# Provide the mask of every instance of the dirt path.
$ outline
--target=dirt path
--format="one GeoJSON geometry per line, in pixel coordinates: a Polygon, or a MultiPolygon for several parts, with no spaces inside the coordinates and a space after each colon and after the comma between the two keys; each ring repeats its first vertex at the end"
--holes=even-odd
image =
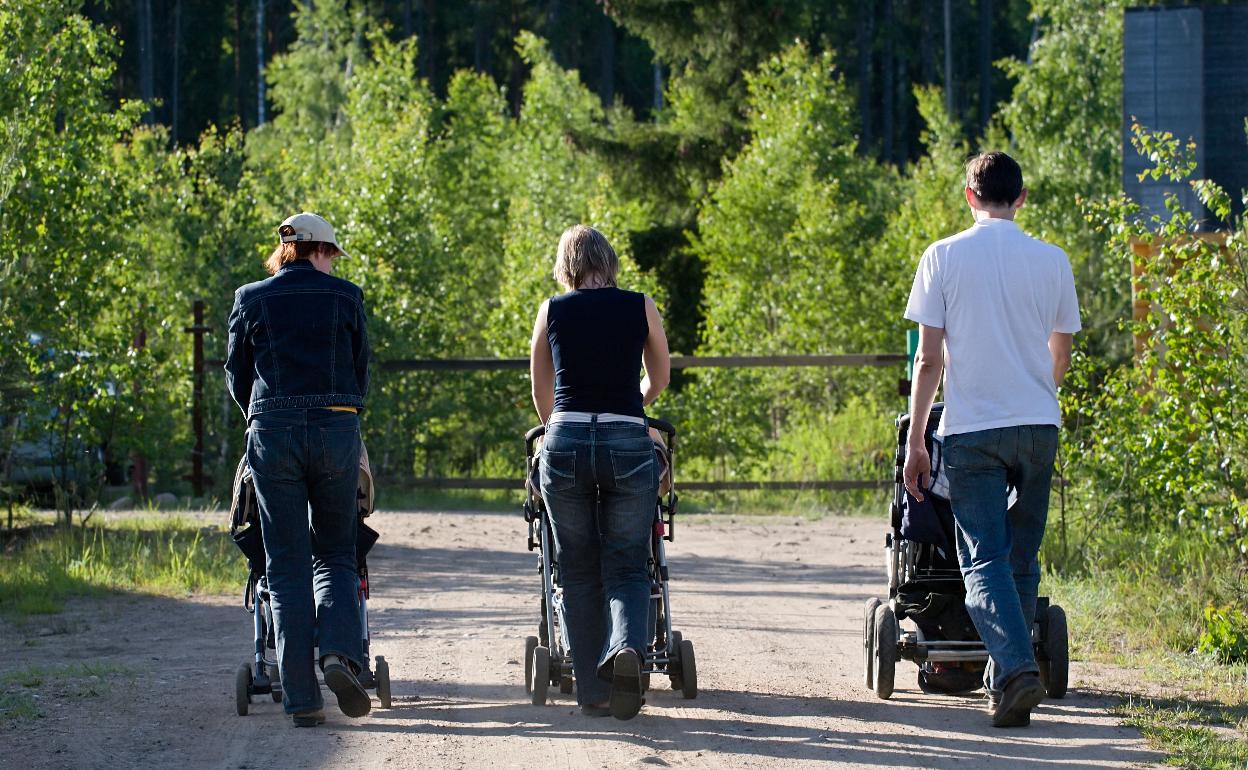
{"type": "Polygon", "coordinates": [[[898,691],[889,702],[877,701],[860,683],[861,606],[883,583],[879,522],[849,519],[815,522],[736,518],[680,525],[671,549],[674,625],[696,644],[701,695],[691,702],[657,686],[639,718],[629,722],[583,718],[563,695],[544,708],[528,705],[523,689],[523,637],[533,630],[538,594],[534,555],[527,551],[519,515],[395,513],[373,517],[383,541],[372,557],[374,652],[390,660],[395,706],[353,722],[331,707],[323,730],[295,730],[272,701],[253,703],[251,716],[234,715],[232,671],[250,650],[250,620],[235,597],[172,599],[138,597],[74,603],[60,616],[19,626],[0,622],[0,672],[83,660],[103,665],[101,686],[84,698],[80,683],[38,687],[43,718],[0,725],[0,767],[73,767],[283,768],[292,767],[437,768],[476,767],[556,768],[688,767],[845,768],[1119,768],[1148,766],[1160,759],[1104,709],[1111,701],[1086,688],[1090,673],[1076,663],[1069,698],[1042,706],[1029,730],[992,730],[978,699],[925,696],[917,690],[913,664],[898,665],[898,691]]]}

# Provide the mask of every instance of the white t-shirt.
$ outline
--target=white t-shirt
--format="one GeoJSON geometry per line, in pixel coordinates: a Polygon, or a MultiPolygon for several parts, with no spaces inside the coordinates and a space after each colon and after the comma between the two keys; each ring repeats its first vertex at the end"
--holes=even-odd
{"type": "Polygon", "coordinates": [[[961,233],[932,244],[921,257],[904,317],[919,324],[945,329],[944,411],[938,431],[940,436],[1019,425],[1060,425],[1060,413],[1047,343],[1051,332],[1075,333],[1081,329],[1077,296],[1069,261],[1062,249],[1026,235],[1013,221],[986,217],[961,233]]]}

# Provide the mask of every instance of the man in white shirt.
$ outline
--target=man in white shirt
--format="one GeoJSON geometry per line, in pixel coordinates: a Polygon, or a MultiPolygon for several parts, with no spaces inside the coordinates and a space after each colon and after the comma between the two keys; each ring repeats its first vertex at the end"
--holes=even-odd
{"type": "Polygon", "coordinates": [[[1040,575],[1038,553],[1044,532],[1060,422],[1057,389],[1070,365],[1073,336],[1081,327],[1072,271],[1064,251],[1027,235],[1012,221],[1027,196],[1018,164],[1003,152],[977,155],[967,166],[965,196],[976,222],[970,229],[930,245],[920,261],[904,317],[921,325],[911,393],[911,424],[903,476],[907,490],[921,501],[930,483],[930,458],[923,442],[931,407],[944,370],[944,410],[937,433],[943,440],[943,461],[950,487],[950,501],[958,531],[959,559],[967,590],[966,605],[991,657],[985,677],[994,726],[1028,726],[1031,710],[1045,697],[1030,641],[1040,575]],[[1007,509],[1007,486],[1017,489],[1018,501],[1007,509]]]}

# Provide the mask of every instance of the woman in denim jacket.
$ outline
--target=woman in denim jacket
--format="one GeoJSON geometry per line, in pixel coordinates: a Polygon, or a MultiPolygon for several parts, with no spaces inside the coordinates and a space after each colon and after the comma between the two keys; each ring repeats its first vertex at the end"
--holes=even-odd
{"type": "Polygon", "coordinates": [[[346,715],[359,718],[370,711],[370,699],[356,678],[362,654],[356,557],[357,495],[360,449],[359,414],[367,390],[369,349],[362,291],[357,285],[331,275],[334,259],[344,255],[329,224],[316,214],[304,213],[287,218],[279,228],[280,244],[265,263],[273,277],[238,288],[230,317],[226,371],[226,385],[248,420],[247,453],[259,505],[268,584],[272,597],[278,662],[285,710],[297,726],[314,726],[324,721],[322,698],[314,667],[313,646],[318,646],[324,679],[346,715]]]}
{"type": "Polygon", "coordinates": [[[667,342],[655,303],[646,295],[617,289],[618,258],[606,239],[595,229],[578,224],[565,232],[559,242],[554,275],[567,292],[543,303],[538,311],[531,346],[532,395],[540,419],[547,427],[541,453],[540,489],[552,523],[566,609],[567,629],[581,710],[587,715],[632,719],[641,706],[641,662],[650,635],[649,620],[650,584],[647,559],[660,473],[642,407],[651,404],[668,384],[670,364],[667,342]],[[638,383],[643,363],[646,374],[638,383]]]}

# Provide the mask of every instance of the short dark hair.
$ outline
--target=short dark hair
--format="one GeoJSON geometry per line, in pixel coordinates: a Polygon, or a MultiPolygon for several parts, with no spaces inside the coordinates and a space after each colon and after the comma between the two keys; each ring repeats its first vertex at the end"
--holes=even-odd
{"type": "Polygon", "coordinates": [[[971,159],[966,165],[966,185],[982,203],[992,206],[1008,206],[1014,203],[1022,193],[1023,181],[1021,169],[1017,162],[1004,152],[995,151],[980,154],[971,159]]]}

